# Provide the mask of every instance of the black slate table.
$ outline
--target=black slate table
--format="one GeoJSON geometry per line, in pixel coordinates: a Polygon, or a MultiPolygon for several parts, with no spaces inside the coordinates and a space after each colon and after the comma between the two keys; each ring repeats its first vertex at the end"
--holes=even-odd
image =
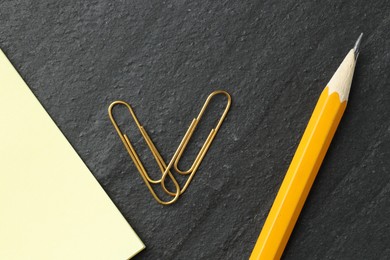
{"type": "MultiPolygon", "coordinates": [[[[0,2],[0,45],[44,106],[147,247],[136,259],[247,259],[250,254],[320,93],[361,32],[364,34],[348,107],[284,253],[283,259],[390,259],[390,249],[390,4],[386,1],[145,1],[32,1],[12,0],[0,2]],[[172,206],[164,207],[156,203],[147,190],[108,119],[107,108],[111,101],[120,99],[130,102],[138,116],[166,160],[171,157],[190,122],[195,117],[208,94],[217,89],[225,89],[232,95],[233,103],[227,118],[187,192],[172,206]]],[[[188,166],[220,113],[223,99],[216,101],[203,121],[181,163],[182,167],[188,166]]],[[[150,171],[156,176],[158,170],[134,125],[129,123],[131,138],[150,171]]]]}

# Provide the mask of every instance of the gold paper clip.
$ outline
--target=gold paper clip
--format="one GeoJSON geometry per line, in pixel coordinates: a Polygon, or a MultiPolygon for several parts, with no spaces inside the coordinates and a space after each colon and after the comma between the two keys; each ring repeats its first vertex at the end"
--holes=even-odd
{"type": "Polygon", "coordinates": [[[159,204],[168,205],[174,203],[183,192],[187,189],[206,153],[215,137],[229,110],[231,103],[231,97],[226,91],[213,91],[208,97],[197,117],[193,120],[168,165],[167,166],[151,139],[144,128],[139,122],[134,112],[128,103],[121,101],[116,101],[111,104],[108,109],[109,117],[131,158],[152,195],[159,204]],[[225,95],[227,98],[227,104],[224,111],[215,128],[212,129],[190,168],[184,171],[179,169],[178,166],[179,161],[186,147],[198,124],[213,97],[219,94],[225,95]],[[114,118],[112,111],[116,105],[122,105],[126,107],[131,115],[142,135],[153,155],[162,173],[161,179],[154,180],[150,178],[129,139],[120,129],[114,118]],[[159,198],[152,186],[152,184],[160,184],[164,192],[168,195],[174,197],[169,200],[165,201],[159,198]],[[180,174],[189,176],[182,189],[179,184],[171,172],[172,167],[180,174]],[[165,185],[165,181],[167,174],[175,186],[175,192],[169,191],[165,185]]]}
{"type": "MultiPolygon", "coordinates": [[[[168,205],[174,203],[178,198],[180,194],[180,188],[178,183],[169,170],[168,173],[172,180],[176,189],[176,193],[173,193],[174,197],[170,200],[166,201],[161,200],[154,190],[151,184],[158,184],[162,182],[163,178],[156,180],[151,179],[141,161],[139,157],[126,134],[123,134],[115,120],[112,112],[113,108],[117,105],[122,105],[126,107],[134,120],[143,137],[152,153],[161,171],[164,172],[167,168],[164,161],[143,126],[139,122],[133,110],[129,104],[123,101],[115,101],[109,106],[108,111],[110,119],[116,130],[125,147],[133,161],[140,174],[149,190],[157,202],[164,205],[168,205]]],[[[172,196],[172,193],[169,194],[172,196]]]]}
{"type": "Polygon", "coordinates": [[[164,180],[168,172],[167,171],[171,168],[173,163],[174,170],[180,174],[189,176],[183,187],[180,189],[180,194],[184,193],[188,187],[196,172],[203,159],[215,137],[227,114],[230,108],[231,104],[231,98],[229,94],[225,91],[219,90],[211,93],[206,100],[201,110],[198,115],[191,123],[188,129],[176,151],[173,156],[166,170],[163,174],[163,182],[161,183],[164,189],[168,194],[172,195],[175,194],[166,189],[164,180]],[[227,103],[222,115],[219,120],[215,128],[212,129],[209,134],[202,147],[196,157],[192,165],[189,169],[184,171],[179,169],[178,166],[180,160],[183,153],[199,122],[213,97],[220,94],[225,95],[227,99],[227,103]]]}

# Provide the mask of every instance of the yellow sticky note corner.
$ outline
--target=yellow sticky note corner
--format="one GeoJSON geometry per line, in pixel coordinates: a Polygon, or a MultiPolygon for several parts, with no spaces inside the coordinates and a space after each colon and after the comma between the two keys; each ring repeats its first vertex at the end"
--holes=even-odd
{"type": "Polygon", "coordinates": [[[18,259],[70,259],[74,260],[99,259],[129,259],[144,248],[144,245],[104,191],[83,162],[0,49],[0,210],[0,258],[9,260],[18,259]]]}

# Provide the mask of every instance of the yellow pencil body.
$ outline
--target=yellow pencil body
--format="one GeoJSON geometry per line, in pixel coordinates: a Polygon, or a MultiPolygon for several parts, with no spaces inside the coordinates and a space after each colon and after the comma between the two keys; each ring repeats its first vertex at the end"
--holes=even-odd
{"type": "Polygon", "coordinates": [[[327,86],[322,92],[288,170],[261,232],[250,257],[250,260],[264,260],[279,259],[281,256],[302,208],[332,139],[346,107],[348,93],[355,64],[355,58],[352,50],[347,56],[327,86]]]}
{"type": "Polygon", "coordinates": [[[295,154],[266,221],[253,251],[250,259],[276,259],[280,258],[312,185],[322,161],[346,106],[346,101],[340,103],[339,95],[335,93],[330,94],[327,86],[321,95],[295,154]]]}

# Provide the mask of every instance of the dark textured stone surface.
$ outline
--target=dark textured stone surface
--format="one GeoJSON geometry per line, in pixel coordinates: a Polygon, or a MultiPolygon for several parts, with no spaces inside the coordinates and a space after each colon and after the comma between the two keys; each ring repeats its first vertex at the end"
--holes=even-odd
{"type": "MultiPolygon", "coordinates": [[[[13,0],[0,2],[0,45],[36,95],[148,248],[135,259],[244,259],[249,256],[305,127],[321,91],[360,33],[365,33],[348,107],[284,254],[284,259],[390,259],[390,123],[390,51],[390,6],[387,1],[346,1],[329,3],[325,1],[285,1],[278,3],[274,1],[90,1],[86,2],[66,1],[27,1],[13,0]],[[232,109],[188,190],[172,207],[159,206],[149,194],[107,117],[107,108],[110,102],[119,99],[129,101],[165,158],[170,158],[189,124],[210,92],[221,88],[230,92],[233,99],[232,109]]],[[[182,165],[188,165],[219,111],[222,99],[209,114],[209,122],[202,125],[182,165]]],[[[132,131],[133,140],[150,170],[156,169],[138,133],[132,131]]]]}

